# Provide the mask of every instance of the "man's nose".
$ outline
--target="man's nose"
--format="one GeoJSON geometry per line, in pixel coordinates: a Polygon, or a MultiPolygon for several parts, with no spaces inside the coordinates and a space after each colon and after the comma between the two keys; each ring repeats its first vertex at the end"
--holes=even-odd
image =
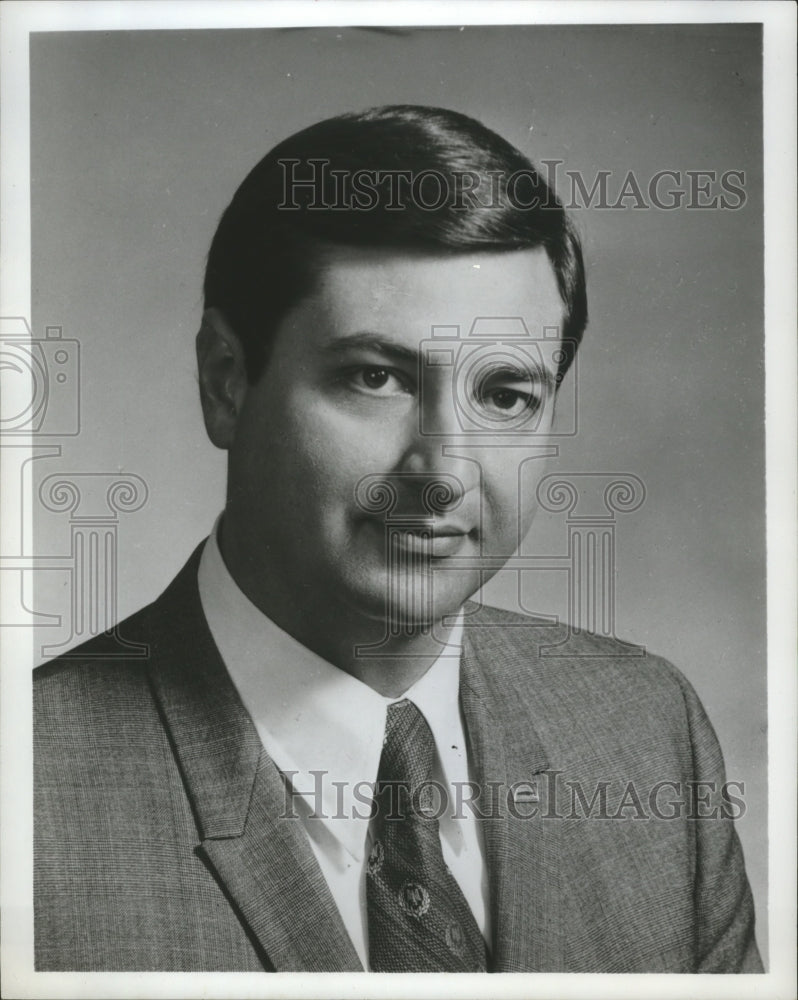
{"type": "Polygon", "coordinates": [[[402,457],[400,471],[406,474],[427,478],[430,484],[429,489],[441,509],[458,505],[465,494],[479,486],[479,467],[465,452],[466,439],[453,406],[446,408],[439,406],[432,420],[427,412],[425,421],[419,420],[413,430],[402,457]],[[441,490],[435,491],[433,485],[438,480],[441,490]]]}

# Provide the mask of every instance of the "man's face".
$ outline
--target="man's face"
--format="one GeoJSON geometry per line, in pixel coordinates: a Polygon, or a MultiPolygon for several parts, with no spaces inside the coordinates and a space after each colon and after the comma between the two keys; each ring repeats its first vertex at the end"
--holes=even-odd
{"type": "Polygon", "coordinates": [[[498,567],[479,572],[478,556],[509,556],[528,529],[535,509],[529,473],[539,478],[544,464],[541,458],[524,466],[523,510],[519,504],[519,468],[540,436],[551,428],[556,364],[544,354],[541,368],[523,364],[524,352],[489,339],[506,333],[506,317],[522,317],[529,331],[524,350],[547,328],[561,327],[563,309],[552,268],[543,250],[445,257],[337,249],[330,255],[315,292],[296,306],[279,326],[267,367],[257,383],[247,389],[230,452],[228,514],[246,537],[247,556],[268,589],[277,587],[299,605],[342,604],[373,619],[384,617],[389,604],[394,619],[419,619],[419,592],[429,594],[432,619],[456,610],[498,567]],[[432,327],[453,327],[467,354],[443,353],[444,363],[431,364],[432,327]],[[432,510],[423,489],[438,480],[453,491],[432,510]],[[458,376],[458,363],[477,352],[480,371],[472,378],[458,376]],[[389,513],[367,500],[379,497],[381,484],[395,496],[389,513]],[[389,555],[385,530],[400,519],[412,527],[396,531],[389,555]],[[479,343],[472,343],[468,336],[476,319],[481,319],[479,343]]]}

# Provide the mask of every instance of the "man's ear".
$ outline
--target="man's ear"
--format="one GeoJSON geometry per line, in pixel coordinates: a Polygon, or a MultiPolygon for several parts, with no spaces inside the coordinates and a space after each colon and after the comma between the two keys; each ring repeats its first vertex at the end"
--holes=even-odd
{"type": "Polygon", "coordinates": [[[201,327],[196,339],[196,347],[201,404],[207,433],[212,443],[222,449],[229,449],[233,443],[236,426],[248,388],[243,348],[239,339],[222,313],[216,307],[204,311],[201,327]]]}

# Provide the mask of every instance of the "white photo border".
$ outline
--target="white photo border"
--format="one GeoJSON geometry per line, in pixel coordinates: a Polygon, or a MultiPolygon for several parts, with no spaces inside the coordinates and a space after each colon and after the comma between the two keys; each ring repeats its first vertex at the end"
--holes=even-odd
{"type": "MultiPolygon", "coordinates": [[[[360,25],[642,24],[759,22],[763,25],[764,67],[766,403],[768,606],[769,825],[770,835],[769,894],[770,971],[762,977],[650,975],[505,975],[492,977],[488,988],[492,995],[524,998],[683,997],[763,998],[794,997],[795,974],[796,686],[796,448],[796,233],[796,113],[795,68],[796,20],[794,5],[777,2],[580,2],[452,2],[308,0],[262,3],[243,0],[74,2],[7,2],[0,7],[0,240],[0,315],[31,316],[29,37],[32,32],[110,31],[360,25]]],[[[1,768],[2,786],[2,883],[0,891],[3,991],[5,997],[254,997],[483,997],[487,986],[483,977],[418,975],[193,973],[35,973],[33,966],[32,858],[32,754],[30,668],[34,661],[33,636],[14,628],[2,636],[1,768]]],[[[19,482],[2,479],[2,510],[19,509],[19,482]]],[[[9,516],[0,519],[0,553],[10,535],[9,516]]]]}

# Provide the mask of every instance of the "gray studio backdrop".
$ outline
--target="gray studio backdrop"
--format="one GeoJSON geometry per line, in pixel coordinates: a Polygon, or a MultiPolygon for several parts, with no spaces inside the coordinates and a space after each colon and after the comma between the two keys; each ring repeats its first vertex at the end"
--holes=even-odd
{"type": "MultiPolygon", "coordinates": [[[[300,127],[335,113],[381,103],[407,102],[443,105],[480,118],[537,160],[561,160],[557,190],[568,201],[572,192],[565,170],[578,171],[589,187],[600,171],[609,171],[607,202],[614,203],[630,170],[644,188],[658,171],[687,171],[744,172],[744,195],[726,198],[733,207],[661,209],[629,196],[619,208],[576,208],[587,257],[591,321],[578,363],[578,435],[563,439],[553,470],[634,474],[647,494],[638,510],[617,517],[616,632],[671,659],[685,672],[703,698],[724,747],[729,779],[745,782],[746,814],[738,823],[756,899],[760,945],[766,945],[766,673],[760,32],[756,25],[251,30],[48,34],[32,37],[31,54],[33,331],[41,337],[51,325],[80,346],[80,433],[59,438],[61,455],[35,461],[34,490],[52,473],[88,474],[77,481],[137,475],[148,489],[145,503],[116,504],[116,610],[123,617],[157,595],[208,531],[223,503],[224,458],[203,436],[192,348],[200,315],[203,262],[218,218],[243,175],[273,144],[300,127]]],[[[62,618],[39,630],[38,646],[69,642],[75,513],[47,511],[35,498],[35,553],[67,559],[37,573],[30,601],[37,611],[62,618]]],[[[492,603],[567,615],[567,574],[553,570],[532,575],[501,574],[487,588],[492,603]]],[[[524,551],[562,553],[567,545],[563,515],[541,513],[524,551]]],[[[699,202],[711,204],[720,187],[712,183],[699,202]]]]}

